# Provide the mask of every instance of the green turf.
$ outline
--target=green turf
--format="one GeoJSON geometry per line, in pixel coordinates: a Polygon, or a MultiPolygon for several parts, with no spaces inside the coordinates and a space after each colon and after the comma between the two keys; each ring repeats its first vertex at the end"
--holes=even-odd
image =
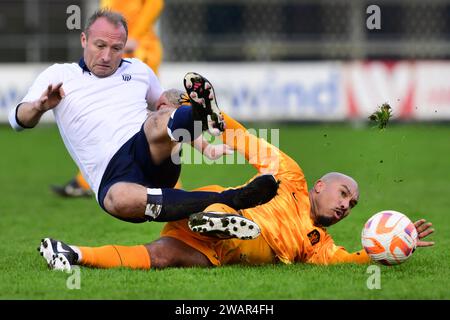
{"type": "MultiPolygon", "coordinates": [[[[394,209],[405,213],[412,219],[425,217],[434,223],[436,231],[432,238],[437,244],[432,248],[417,250],[411,259],[402,265],[394,267],[381,267],[381,290],[369,290],[366,285],[368,277],[367,266],[343,265],[329,267],[305,265],[250,267],[233,266],[211,269],[196,268],[137,271],[123,269],[105,270],[81,269],[81,290],[69,290],[66,285],[69,274],[49,271],[36,250],[41,237],[50,236],[75,244],[94,246],[108,244],[120,244],[129,245],[149,242],[157,237],[162,224],[150,223],[135,225],[120,221],[109,216],[100,209],[94,200],[69,200],[56,198],[49,191],[49,184],[65,182],[75,171],[74,165],[67,154],[55,127],[42,127],[18,134],[6,127],[0,127],[0,144],[2,152],[0,158],[0,299],[449,299],[450,223],[449,213],[450,201],[450,127],[441,125],[392,125],[382,132],[372,128],[354,128],[350,125],[284,126],[270,125],[280,129],[280,147],[300,163],[310,184],[327,171],[342,171],[353,176],[359,181],[361,193],[360,202],[347,219],[329,229],[336,242],[351,250],[360,250],[360,232],[363,224],[372,214],[383,209],[394,209]]],[[[208,184],[235,185],[243,183],[255,173],[249,165],[184,165],[182,177],[185,188],[193,188],[208,184]]]]}

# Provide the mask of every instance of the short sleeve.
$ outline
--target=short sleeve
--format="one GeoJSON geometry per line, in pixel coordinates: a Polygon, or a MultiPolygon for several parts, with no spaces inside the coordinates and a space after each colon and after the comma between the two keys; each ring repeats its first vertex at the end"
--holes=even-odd
{"type": "Polygon", "coordinates": [[[20,122],[17,117],[17,110],[22,103],[27,102],[32,102],[40,98],[42,94],[50,84],[55,85],[62,81],[62,75],[59,68],[57,64],[55,64],[42,71],[35,80],[25,96],[20,102],[20,103],[12,108],[9,113],[8,119],[12,128],[16,131],[20,131],[27,128],[22,124],[20,122]]]}

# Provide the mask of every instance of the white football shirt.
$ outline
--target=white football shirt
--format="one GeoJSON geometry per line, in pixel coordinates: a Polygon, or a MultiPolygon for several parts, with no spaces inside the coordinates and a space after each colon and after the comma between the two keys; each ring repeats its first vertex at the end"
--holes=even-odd
{"type": "Polygon", "coordinates": [[[13,129],[21,130],[15,119],[16,109],[22,102],[30,102],[38,100],[49,84],[57,85],[61,81],[65,96],[53,110],[55,119],[66,148],[93,190],[97,194],[105,170],[110,160],[123,144],[139,131],[147,116],[147,103],[154,104],[159,98],[163,90],[154,72],[146,64],[135,58],[122,60],[121,64],[113,75],[103,78],[98,78],[87,69],[83,59],[78,63],[54,64],[40,74],[18,106],[12,110],[9,118],[13,129]]]}

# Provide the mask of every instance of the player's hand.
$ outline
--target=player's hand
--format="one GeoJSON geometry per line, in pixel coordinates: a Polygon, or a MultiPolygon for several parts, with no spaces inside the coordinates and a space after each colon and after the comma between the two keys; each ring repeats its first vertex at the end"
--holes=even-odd
{"type": "Polygon", "coordinates": [[[234,150],[229,146],[225,144],[211,145],[210,143],[203,151],[204,155],[211,160],[215,160],[219,158],[224,155],[226,155],[233,154],[234,150]]]}
{"type": "Polygon", "coordinates": [[[35,101],[35,106],[37,110],[43,112],[47,111],[56,107],[64,97],[65,95],[62,85],[63,83],[62,82],[56,85],[51,85],[51,83],[48,87],[37,101],[35,101]]]}
{"type": "Polygon", "coordinates": [[[435,242],[431,241],[423,241],[421,240],[435,231],[432,227],[431,229],[432,223],[428,222],[427,223],[425,219],[421,219],[417,221],[414,224],[416,228],[418,235],[417,247],[424,247],[433,246],[435,242]]]}

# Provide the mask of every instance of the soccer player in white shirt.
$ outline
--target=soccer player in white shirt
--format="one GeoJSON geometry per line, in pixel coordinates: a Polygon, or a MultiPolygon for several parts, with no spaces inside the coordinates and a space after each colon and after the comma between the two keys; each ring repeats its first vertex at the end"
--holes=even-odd
{"type": "Polygon", "coordinates": [[[161,102],[162,89],[153,71],[138,59],[121,59],[127,39],[127,23],[120,14],[106,10],[99,10],[89,19],[85,31],[81,33],[81,44],[83,48],[83,57],[78,64],[54,64],[39,75],[22,101],[10,114],[10,124],[17,130],[35,127],[46,110],[52,110],[65,146],[92,188],[101,207],[110,214],[120,219],[131,222],[158,221],[170,221],[186,218],[190,214],[202,211],[212,203],[224,203],[237,210],[257,205],[269,201],[276,193],[278,185],[272,175],[260,176],[242,188],[231,189],[220,192],[190,192],[172,189],[180,175],[180,165],[173,162],[170,155],[179,152],[180,142],[190,142],[200,137],[203,130],[209,129],[217,134],[225,129],[210,84],[198,75],[191,73],[184,78],[185,89],[191,89],[190,105],[160,109],[147,115],[147,106],[154,107],[161,102]],[[202,130],[193,130],[195,120],[200,120],[202,130]],[[187,130],[189,135],[176,136],[177,130],[187,130]]]}

